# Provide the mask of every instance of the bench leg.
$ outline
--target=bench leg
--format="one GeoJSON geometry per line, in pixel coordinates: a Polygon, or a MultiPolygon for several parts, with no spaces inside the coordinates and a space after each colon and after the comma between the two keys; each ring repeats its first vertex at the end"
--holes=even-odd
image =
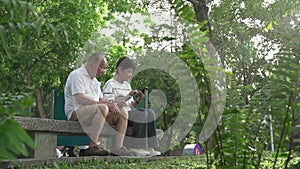
{"type": "Polygon", "coordinates": [[[56,157],[57,136],[56,134],[50,133],[35,132],[34,134],[35,148],[33,157],[36,158],[43,158],[56,157]]]}

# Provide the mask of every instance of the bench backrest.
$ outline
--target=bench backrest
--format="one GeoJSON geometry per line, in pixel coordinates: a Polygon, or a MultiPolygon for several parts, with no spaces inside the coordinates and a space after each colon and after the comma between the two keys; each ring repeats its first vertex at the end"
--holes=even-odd
{"type": "MultiPolygon", "coordinates": [[[[64,106],[65,102],[64,97],[64,92],[60,90],[54,90],[54,107],[53,118],[56,119],[63,120],[67,120],[66,115],[65,117],[64,106]]],[[[136,108],[148,108],[148,93],[146,93],[146,98],[145,96],[137,106],[136,108]]]]}
{"type": "MultiPolygon", "coordinates": [[[[54,90],[53,93],[54,99],[53,105],[54,103],[53,110],[53,117],[54,119],[63,120],[67,120],[66,115],[65,117],[64,106],[65,102],[64,97],[64,92],[61,90],[54,90]]],[[[89,138],[86,136],[70,136],[58,135],[57,140],[57,145],[60,146],[66,146],[83,145],[87,145],[89,142],[89,138]]],[[[148,93],[146,93],[146,95],[142,101],[137,105],[137,108],[148,108],[148,93]]]]}

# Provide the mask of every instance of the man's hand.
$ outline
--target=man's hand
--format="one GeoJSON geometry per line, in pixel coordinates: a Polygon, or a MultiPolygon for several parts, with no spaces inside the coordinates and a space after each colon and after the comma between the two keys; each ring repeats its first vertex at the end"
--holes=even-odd
{"type": "Polygon", "coordinates": [[[117,103],[113,102],[109,102],[108,104],[107,102],[108,109],[109,107],[109,112],[111,112],[113,114],[119,114],[120,112],[119,108],[117,107],[117,103]]]}
{"type": "Polygon", "coordinates": [[[99,103],[101,103],[107,105],[109,109],[109,112],[115,114],[119,114],[120,112],[119,108],[118,107],[116,102],[109,101],[103,98],[101,98],[99,99],[99,103]]]}

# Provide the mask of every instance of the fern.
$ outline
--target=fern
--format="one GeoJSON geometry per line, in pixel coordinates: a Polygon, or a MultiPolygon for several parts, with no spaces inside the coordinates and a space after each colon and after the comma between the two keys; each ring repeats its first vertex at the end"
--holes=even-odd
{"type": "Polygon", "coordinates": [[[282,52],[278,53],[273,61],[275,65],[269,68],[271,76],[269,83],[265,90],[269,95],[270,93],[269,103],[275,121],[278,121],[276,128],[280,132],[280,136],[277,140],[277,149],[274,163],[272,168],[276,167],[277,159],[281,151],[284,152],[288,152],[286,155],[286,161],[285,165],[287,166],[291,158],[291,154],[293,153],[293,128],[300,116],[294,113],[300,110],[299,100],[300,92],[299,88],[300,80],[300,57],[297,49],[295,50],[287,49],[283,49],[282,52]]]}

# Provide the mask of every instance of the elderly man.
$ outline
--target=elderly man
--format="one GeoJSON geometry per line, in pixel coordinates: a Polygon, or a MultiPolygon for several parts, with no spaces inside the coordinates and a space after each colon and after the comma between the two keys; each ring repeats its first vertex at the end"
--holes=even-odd
{"type": "Polygon", "coordinates": [[[124,138],[127,127],[128,116],[128,112],[123,109],[118,107],[113,103],[105,100],[101,91],[100,84],[96,77],[98,77],[104,74],[107,65],[107,61],[105,57],[102,53],[92,53],[87,62],[79,68],[70,73],[66,82],[64,93],[65,95],[65,113],[68,119],[68,120],[79,121],[84,130],[85,130],[90,138],[89,148],[84,151],[84,156],[100,156],[109,155],[110,153],[98,145],[98,140],[104,125],[105,121],[110,125],[115,124],[117,129],[114,147],[112,153],[116,155],[137,155],[131,151],[126,149],[123,145],[124,138]]]}

